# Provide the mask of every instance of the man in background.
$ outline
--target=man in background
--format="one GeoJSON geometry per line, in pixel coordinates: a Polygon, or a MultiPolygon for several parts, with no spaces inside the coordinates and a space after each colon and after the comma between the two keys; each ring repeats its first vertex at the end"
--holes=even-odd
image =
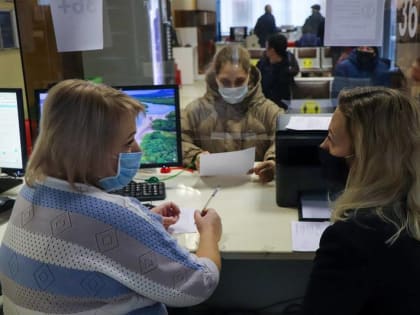
{"type": "Polygon", "coordinates": [[[311,33],[315,35],[320,39],[321,45],[323,44],[324,36],[325,18],[321,15],[320,10],[321,9],[320,5],[316,4],[315,4],[311,6],[312,12],[312,14],[306,19],[304,24],[302,27],[307,33],[311,33]]]}
{"type": "Polygon", "coordinates": [[[256,24],[254,28],[254,32],[257,37],[258,37],[260,46],[264,48],[265,48],[266,40],[268,36],[276,32],[276,28],[275,19],[273,15],[272,14],[272,9],[271,5],[265,5],[265,13],[261,16],[258,19],[256,24]]]}

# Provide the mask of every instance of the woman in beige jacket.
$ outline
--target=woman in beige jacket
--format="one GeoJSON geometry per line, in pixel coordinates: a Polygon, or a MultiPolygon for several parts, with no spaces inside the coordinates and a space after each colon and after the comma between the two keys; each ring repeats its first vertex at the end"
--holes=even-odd
{"type": "Polygon", "coordinates": [[[199,158],[201,154],[225,152],[245,149],[251,147],[256,147],[256,161],[261,161],[251,171],[259,175],[262,182],[267,182],[273,179],[275,171],[275,155],[274,142],[277,116],[284,111],[270,100],[265,98],[262,92],[260,81],[261,77],[259,70],[250,64],[250,58],[247,50],[239,46],[226,46],[217,53],[213,61],[212,67],[206,76],[207,90],[205,95],[190,103],[183,111],[181,116],[183,159],[185,165],[199,168],[199,158]]]}

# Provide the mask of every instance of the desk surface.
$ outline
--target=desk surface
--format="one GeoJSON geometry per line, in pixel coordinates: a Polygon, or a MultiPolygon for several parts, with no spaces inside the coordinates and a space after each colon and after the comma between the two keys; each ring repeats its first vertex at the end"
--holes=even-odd
{"type": "MultiPolygon", "coordinates": [[[[296,209],[278,207],[276,203],[275,181],[265,184],[261,184],[255,175],[249,175],[237,177],[222,177],[218,176],[204,177],[185,171],[176,177],[165,181],[166,185],[167,200],[173,201],[181,208],[192,208],[201,209],[216,186],[220,185],[221,189],[208,206],[216,209],[221,216],[223,228],[223,234],[219,245],[223,258],[262,259],[309,259],[313,258],[313,253],[300,253],[292,252],[291,227],[291,221],[298,221],[298,214],[296,209]]],[[[192,251],[196,249],[199,237],[198,233],[179,234],[176,237],[181,244],[192,251]]],[[[158,174],[156,169],[151,172],[139,172],[134,180],[142,180],[154,175],[163,178],[176,174],[177,169],[166,175],[158,174]]],[[[3,237],[7,223],[0,221],[0,241],[3,237]]],[[[15,197],[21,187],[17,187],[4,194],[15,197]]]]}

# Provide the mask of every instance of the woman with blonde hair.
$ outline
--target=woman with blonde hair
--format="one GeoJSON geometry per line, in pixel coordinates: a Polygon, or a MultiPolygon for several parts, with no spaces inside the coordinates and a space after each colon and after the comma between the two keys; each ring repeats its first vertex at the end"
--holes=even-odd
{"type": "Polygon", "coordinates": [[[185,165],[199,168],[200,154],[226,152],[240,150],[252,147],[256,147],[255,160],[259,162],[250,172],[255,172],[263,183],[272,180],[274,176],[275,158],[274,140],[278,114],[285,112],[273,102],[263,95],[261,85],[261,75],[258,69],[250,63],[250,57],[248,52],[245,48],[235,45],[230,45],[222,48],[215,56],[210,70],[206,76],[207,91],[205,95],[192,102],[182,111],[181,116],[183,159],[185,165]]]}
{"type": "Polygon", "coordinates": [[[200,240],[196,254],[192,254],[180,247],[164,228],[178,221],[180,210],[174,203],[167,202],[149,210],[135,199],[107,193],[124,187],[134,176],[140,167],[141,151],[134,137],[136,133],[136,116],[145,110],[139,102],[119,91],[107,86],[80,80],[65,80],[50,89],[43,108],[40,132],[27,169],[26,184],[21,190],[14,207],[0,249],[0,277],[6,314],[135,314],[167,314],[166,306],[187,306],[197,304],[209,297],[217,285],[221,260],[217,244],[221,235],[221,222],[216,212],[210,208],[203,217],[197,210],[194,220],[200,233],[200,240]]]}
{"type": "Polygon", "coordinates": [[[342,91],[339,96],[337,108],[330,123],[328,135],[321,147],[334,156],[344,158],[350,168],[345,189],[333,205],[332,219],[334,223],[323,233],[315,259],[304,303],[304,314],[418,314],[420,295],[418,284],[420,280],[420,106],[399,91],[381,87],[366,87],[342,91]]]}

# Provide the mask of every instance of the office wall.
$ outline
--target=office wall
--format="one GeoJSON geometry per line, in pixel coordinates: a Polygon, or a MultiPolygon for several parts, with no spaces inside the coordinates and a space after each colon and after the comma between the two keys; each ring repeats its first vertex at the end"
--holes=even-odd
{"type": "Polygon", "coordinates": [[[171,2],[172,10],[193,10],[197,9],[197,1],[195,0],[172,0],[171,2]]]}
{"type": "Polygon", "coordinates": [[[203,10],[216,11],[216,0],[197,0],[197,9],[199,10],[203,10]]]}
{"type": "MultiPolygon", "coordinates": [[[[24,89],[24,81],[22,65],[21,60],[20,50],[17,48],[10,48],[6,49],[0,49],[0,87],[19,88],[24,89]]],[[[0,3],[0,9],[14,9],[13,3],[7,2],[3,0],[0,3]]],[[[24,96],[25,112],[25,117],[28,117],[26,102],[26,98],[24,96]]]]}

